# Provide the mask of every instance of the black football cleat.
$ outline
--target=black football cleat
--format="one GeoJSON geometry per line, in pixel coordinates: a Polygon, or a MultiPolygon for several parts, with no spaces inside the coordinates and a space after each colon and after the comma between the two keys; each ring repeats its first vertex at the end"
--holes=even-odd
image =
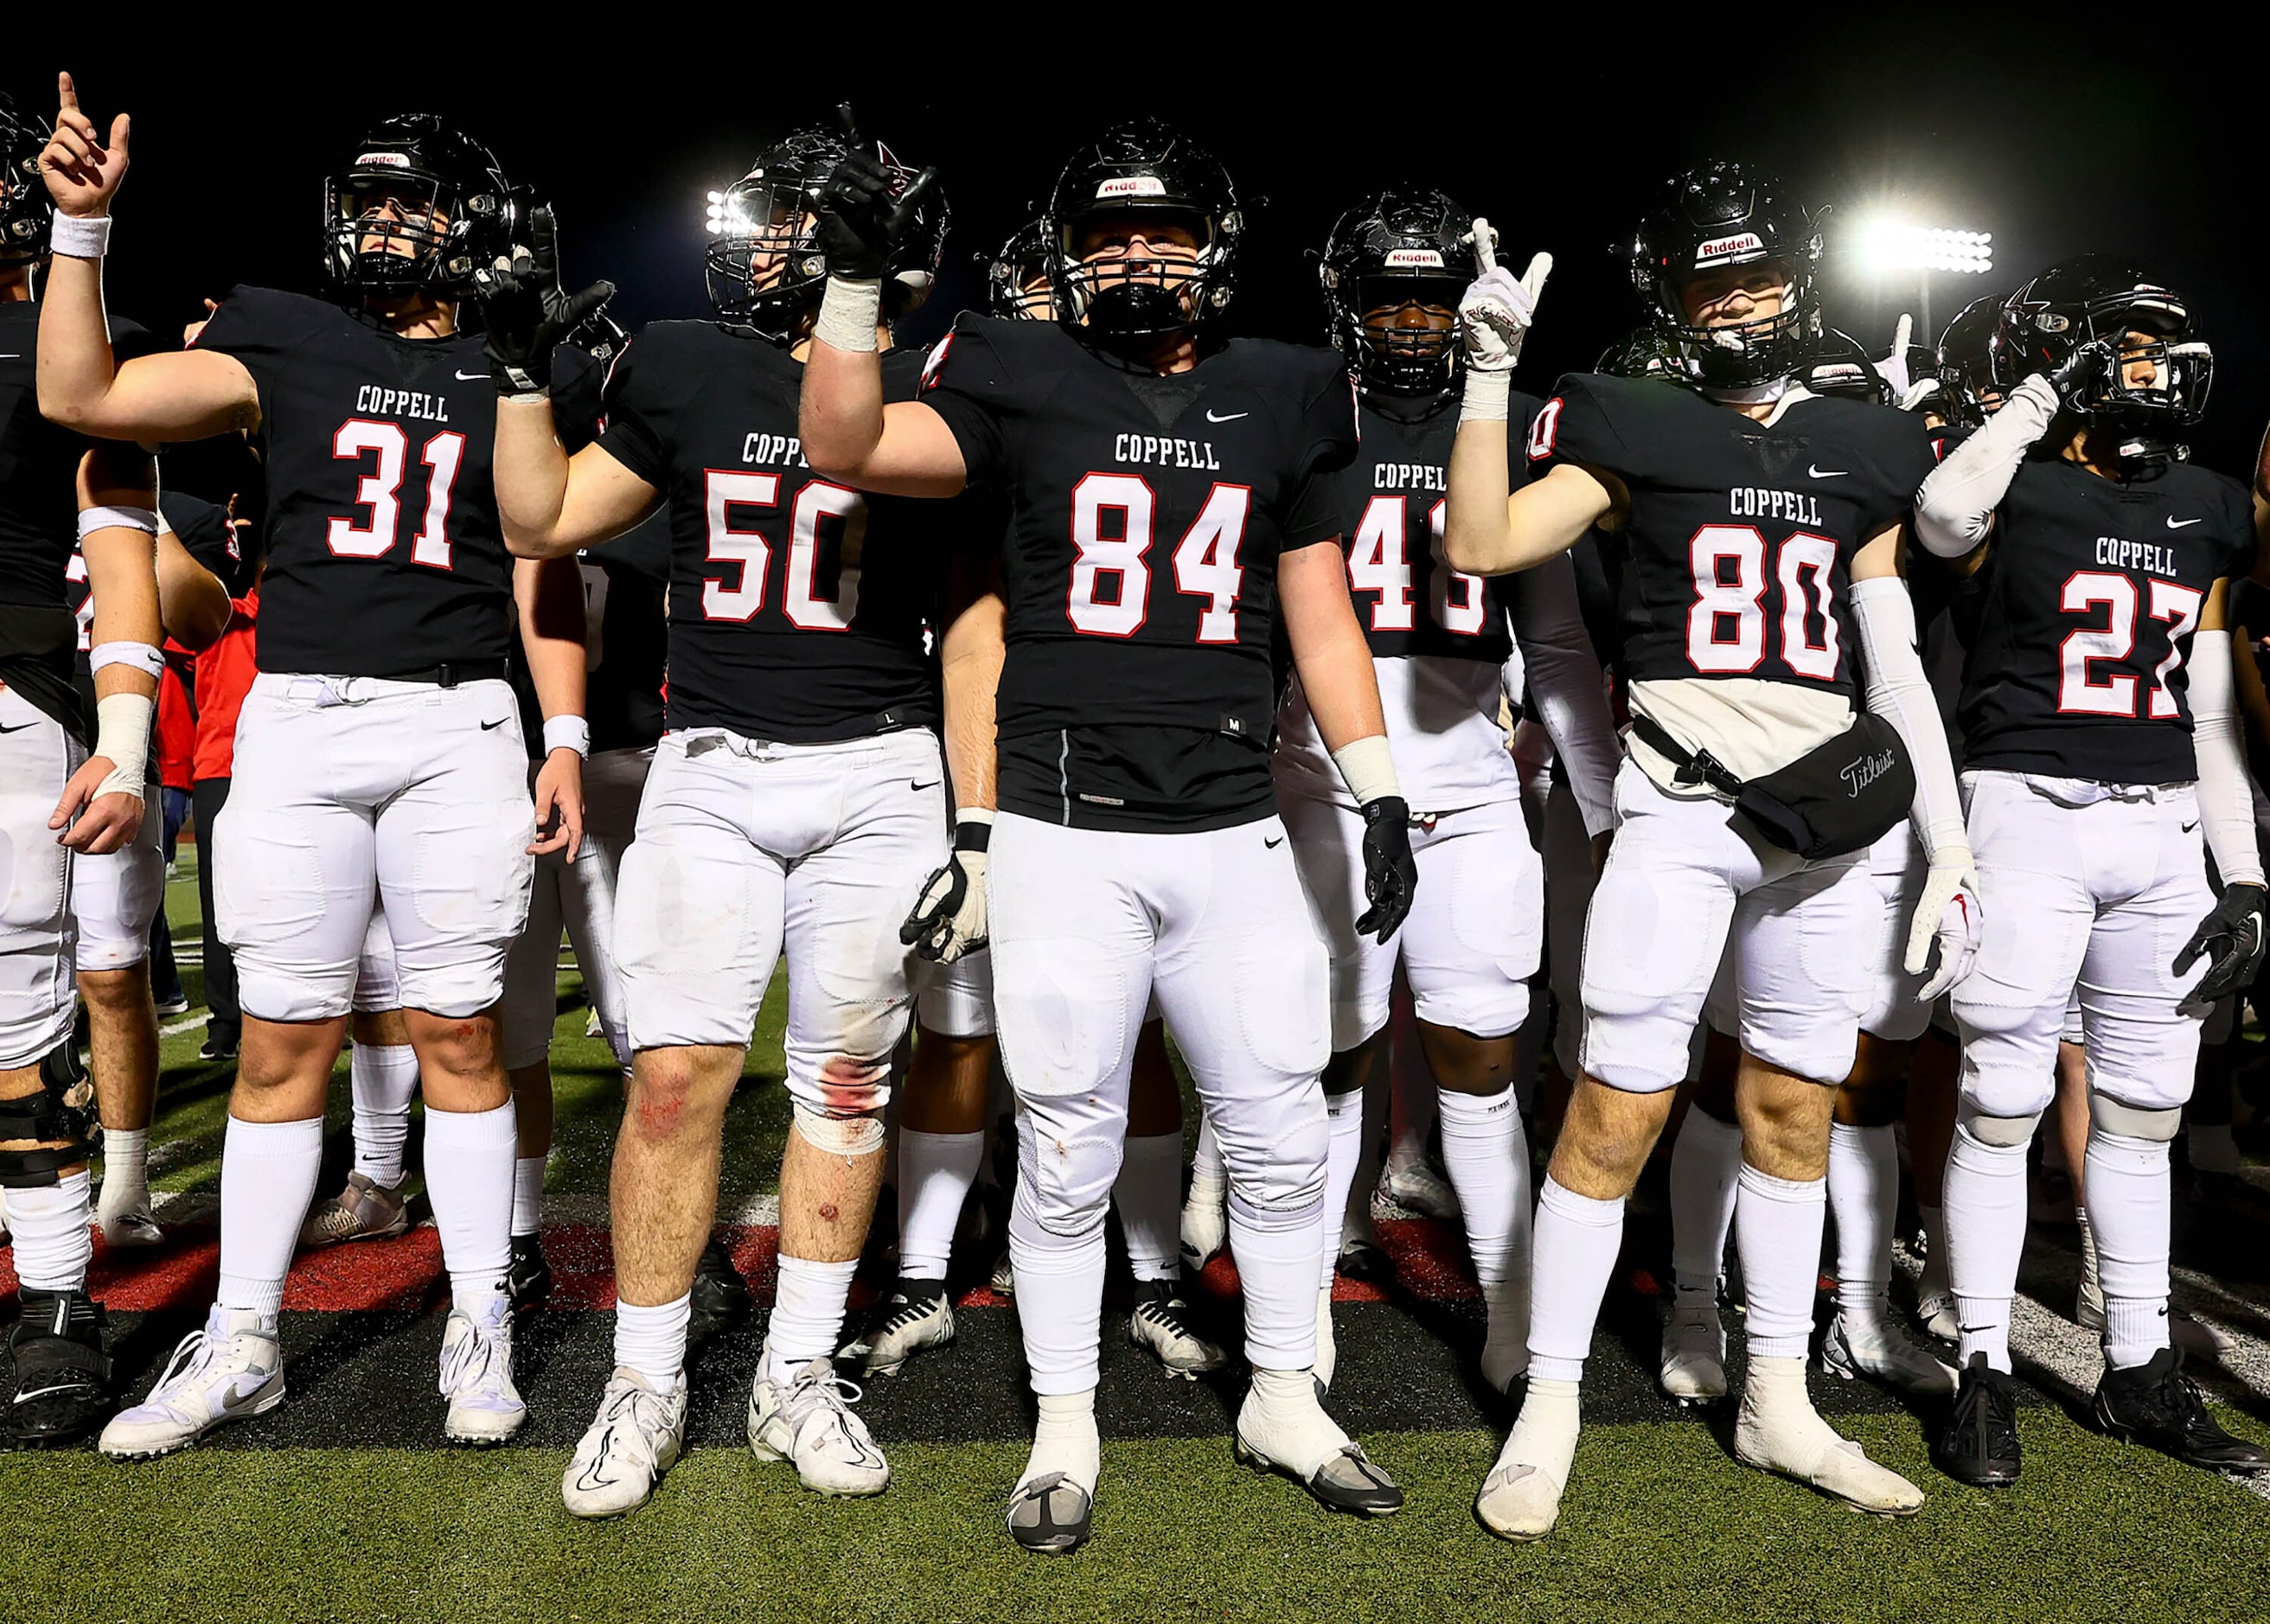
{"type": "Polygon", "coordinates": [[[2270,1472],[2270,1450],[2227,1432],[2207,1413],[2199,1388],[2182,1370],[2181,1353],[2172,1346],[2161,1349],[2146,1365],[2121,1371],[2107,1367],[2096,1388],[2092,1405],[2093,1419],[2102,1430],[2125,1442],[2145,1445],[2193,1465],[2214,1471],[2244,1473],[2270,1472]]]}
{"type": "Polygon", "coordinates": [[[527,1313],[539,1308],[553,1291],[554,1277],[537,1234],[511,1236],[511,1258],[506,1277],[508,1293],[515,1313],[527,1313]]]}
{"type": "Polygon", "coordinates": [[[1950,1416],[1931,1444],[1932,1464],[1945,1475],[1974,1487],[1999,1488],[2015,1486],[2022,1463],[2015,1419],[2016,1401],[2014,1376],[1991,1368],[1984,1353],[1974,1353],[1961,1374],[1950,1416]]]}
{"type": "Polygon", "coordinates": [[[701,1254],[691,1291],[691,1309],[688,1334],[689,1348],[699,1346],[741,1324],[752,1311],[753,1301],[746,1283],[723,1243],[713,1236],[701,1254]]]}
{"type": "Polygon", "coordinates": [[[7,1442],[18,1448],[61,1448],[78,1443],[94,1433],[115,1408],[111,1362],[102,1350],[105,1314],[84,1292],[54,1293],[26,1289],[22,1294],[22,1316],[8,1336],[16,1376],[6,1419],[7,1442]]]}

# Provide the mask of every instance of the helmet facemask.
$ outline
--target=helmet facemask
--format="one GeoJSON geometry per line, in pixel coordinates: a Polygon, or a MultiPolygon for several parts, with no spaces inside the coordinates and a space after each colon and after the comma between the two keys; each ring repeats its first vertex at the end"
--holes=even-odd
{"type": "Polygon", "coordinates": [[[426,292],[449,298],[463,297],[478,264],[508,248],[519,214],[516,201],[485,153],[452,132],[428,129],[398,144],[368,144],[348,168],[325,179],[325,263],[333,284],[367,295],[386,296],[426,292]],[[420,163],[420,155],[434,150],[428,143],[460,145],[471,177],[446,175],[420,163]]]}
{"type": "Polygon", "coordinates": [[[703,261],[708,294],[716,314],[777,343],[789,340],[805,313],[815,307],[826,283],[826,262],[810,191],[818,178],[804,171],[778,171],[768,176],[761,167],[723,192],[712,194],[707,212],[710,237],[703,261]]]}
{"type": "Polygon", "coordinates": [[[1336,345],[1352,362],[1364,388],[1396,395],[1416,396],[1446,393],[1456,384],[1460,352],[1456,309],[1463,288],[1445,276],[1356,276],[1329,290],[1334,304],[1336,345]]]}
{"type": "Polygon", "coordinates": [[[1666,274],[1658,278],[1654,291],[1654,326],[1668,357],[1688,380],[1705,389],[1745,389],[1789,377],[1823,329],[1810,272],[1781,262],[1772,262],[1781,282],[1780,307],[1772,314],[1725,323],[1695,323],[1688,315],[1685,287],[1691,278],[1666,274]]]}
{"type": "Polygon", "coordinates": [[[1146,341],[1193,330],[1228,300],[1228,288],[1214,275],[1224,258],[1222,235],[1215,222],[1198,212],[1179,209],[1129,210],[1131,236],[1143,236],[1145,250],[1091,258],[1083,253],[1087,232],[1095,220],[1114,218],[1119,211],[1106,208],[1057,223],[1051,245],[1050,274],[1057,317],[1106,340],[1146,341]],[[1153,234],[1162,227],[1180,227],[1195,241],[1195,248],[1161,251],[1153,234]]]}

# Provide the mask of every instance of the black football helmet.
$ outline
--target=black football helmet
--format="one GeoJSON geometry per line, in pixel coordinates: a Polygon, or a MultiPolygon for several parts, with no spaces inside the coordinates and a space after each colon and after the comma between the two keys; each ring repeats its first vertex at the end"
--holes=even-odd
{"type": "Polygon", "coordinates": [[[1789,374],[1792,381],[1814,394],[1854,399],[1881,405],[1895,405],[1888,382],[1874,367],[1859,340],[1831,327],[1799,351],[1789,374]]]}
{"type": "Polygon", "coordinates": [[[2118,435],[2123,458],[2182,456],[2176,437],[2202,416],[2213,380],[2214,357],[2184,299],[2128,261],[2086,254],[2054,265],[2018,289],[2001,307],[1990,363],[1992,381],[2005,395],[2030,373],[2055,371],[2081,344],[2103,342],[2120,358],[2073,408],[2088,424],[2118,435]],[[2151,382],[2131,383],[2126,373],[2140,363],[2153,367],[2151,382]],[[2140,345],[2129,334],[2145,335],[2140,345]]]}
{"type": "Polygon", "coordinates": [[[1057,318],[1106,340],[1139,340],[1202,329],[1222,316],[1234,293],[1236,255],[1245,226],[1234,184],[1225,167],[1210,152],[1154,119],[1118,124],[1076,152],[1060,174],[1043,213],[1057,318]],[[1179,279],[1167,263],[1122,259],[1090,267],[1079,256],[1081,226],[1098,216],[1154,212],[1190,226],[1199,243],[1196,263],[1179,279]]]}
{"type": "Polygon", "coordinates": [[[523,204],[488,148],[433,114],[410,114],[386,119],[358,143],[352,160],[325,179],[325,267],[333,286],[368,296],[427,291],[455,299],[470,293],[473,271],[509,251],[523,213],[523,204]],[[394,218],[373,218],[389,199],[394,204],[394,218]]]}
{"type": "Polygon", "coordinates": [[[38,158],[48,140],[45,127],[22,116],[11,99],[0,93],[0,268],[33,263],[48,256],[52,209],[38,169],[38,158]]]}
{"type": "Polygon", "coordinates": [[[1993,365],[2004,298],[1987,294],[1966,305],[1951,318],[1939,337],[1933,369],[1942,386],[1937,405],[1949,422],[1977,427],[2000,405],[2004,391],[1994,380],[1993,365]]]}
{"type": "Polygon", "coordinates": [[[1594,368],[1597,373],[1624,378],[1670,378],[1679,375],[1673,357],[1664,344],[1652,323],[1636,329],[1603,352],[1594,368]]]}
{"type": "MultiPolygon", "coordinates": [[[[817,307],[826,286],[826,257],[819,234],[816,193],[848,152],[842,135],[832,127],[815,126],[793,131],[764,148],[747,174],[723,190],[708,193],[704,277],[713,308],[720,318],[780,345],[795,341],[804,315],[817,307]]],[[[923,196],[915,221],[893,254],[884,315],[892,320],[921,304],[934,286],[944,248],[948,208],[935,182],[923,196]]],[[[919,172],[900,162],[886,145],[876,143],[876,154],[893,173],[895,189],[904,189],[919,172]]]]}
{"type": "Polygon", "coordinates": [[[1318,271],[1328,315],[1330,340],[1353,367],[1361,388],[1393,394],[1416,396],[1447,392],[1455,383],[1460,352],[1456,320],[1439,327],[1376,327],[1366,324],[1366,314],[1384,308],[1441,307],[1455,312],[1465,288],[1480,273],[1470,213],[1443,192],[1416,184],[1399,184],[1367,194],[1338,218],[1323,248],[1318,271]]]}
{"type": "Polygon", "coordinates": [[[1047,277],[1050,269],[1049,234],[1045,220],[1037,218],[1020,227],[985,263],[988,313],[1007,319],[1045,319],[1054,317],[1053,291],[1028,292],[1035,282],[1047,277]]]}
{"type": "Polygon", "coordinates": [[[1792,375],[1805,349],[1822,335],[1816,274],[1824,248],[1818,216],[1789,200],[1778,179],[1739,163],[1719,161],[1673,176],[1659,204],[1637,229],[1628,252],[1629,275],[1654,326],[1687,379],[1700,386],[1733,389],[1751,388],[1792,375]],[[1757,262],[1771,262],[1786,274],[1786,292],[1779,313],[1749,322],[1717,327],[1690,325],[1680,289],[1697,272],[1757,262]]]}

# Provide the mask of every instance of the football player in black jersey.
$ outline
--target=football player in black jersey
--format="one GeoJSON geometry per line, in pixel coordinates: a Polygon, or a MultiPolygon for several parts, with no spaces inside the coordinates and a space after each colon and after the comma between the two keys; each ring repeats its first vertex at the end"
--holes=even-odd
{"type": "Polygon", "coordinates": [[[1227,172],[1186,137],[1145,122],[1114,128],[1066,165],[1047,207],[1057,323],[963,317],[931,356],[919,401],[889,401],[872,335],[890,247],[909,205],[872,164],[847,159],[824,197],[830,274],[803,391],[804,443],[818,466],[860,488],[934,498],[990,486],[1005,495],[1006,656],[997,702],[998,803],[986,884],[1002,1052],[1021,1108],[1020,1183],[1010,1227],[1023,1337],[1041,1413],[1034,1449],[1008,1506],[1009,1531],[1028,1550],[1062,1554],[1087,1538],[1099,1459],[1094,1413],[1106,1201],[1121,1159],[1134,1039],[1153,992],[1180,1042],[1228,1162],[1230,1239],[1243,1284],[1252,1385],[1235,1425],[1240,1455],[1289,1473],[1329,1506],[1376,1515],[1398,1509],[1402,1494],[1321,1408],[1313,1374],[1327,1126],[1317,1077],[1329,1056],[1325,953],[1275,812],[1266,751],[1275,695],[1269,647],[1280,619],[1319,730],[1365,813],[1368,930],[1390,937],[1407,910],[1415,875],[1370,659],[1346,592],[1338,472],[1356,452],[1350,386],[1336,355],[1220,336],[1245,221],[1227,172]]]}
{"type": "Polygon", "coordinates": [[[1911,1514],[1922,1494],[1840,1437],[1810,1406],[1804,1374],[1824,1206],[1832,1092],[1854,1064],[1860,967],[1846,945],[1881,906],[1860,849],[1911,810],[1932,864],[1908,938],[1908,967],[1921,971],[1936,938],[1943,983],[1967,969],[1977,906],[1964,890],[1970,863],[1945,737],[1915,656],[1911,611],[1896,572],[1901,522],[1932,455],[1918,419],[1880,406],[1813,394],[1792,381],[1821,330],[1813,283],[1821,236],[1769,176],[1720,163],[1677,176],[1634,241],[1632,275],[1685,387],[1599,375],[1566,377],[1531,427],[1532,481],[1509,493],[1503,447],[1507,367],[1530,317],[1529,293],[1502,270],[1484,274],[1461,307],[1469,354],[1464,418],[1450,465],[1445,552],[1453,567],[1495,575],[1566,552],[1596,525],[1622,533],[1621,640],[1635,727],[1617,787],[1619,833],[1592,901],[1583,972],[1582,1071],[1540,1198],[1533,1250],[1530,1384],[1521,1415],[1477,1502],[1485,1524],[1511,1539],[1539,1539],[1554,1525],[1578,1428],[1578,1381],[1621,1231],[1623,1203],[1666,1116],[1723,945],[1731,941],[1743,1057],[1737,1086],[1745,1131],[1736,1224],[1748,1297],[1748,1369],[1735,1452],[1872,1513],[1911,1514]],[[1913,761],[1911,809],[1895,790],[1832,844],[1771,827],[1731,804],[1750,786],[1793,765],[1832,781],[1822,805],[1853,803],[1904,754],[1913,761]],[[1854,638],[1859,640],[1873,720],[1855,716],[1854,638]]]}
{"type": "Polygon", "coordinates": [[[270,496],[257,676],[238,719],[234,785],[212,849],[221,931],[234,952],[246,1025],[224,1156],[219,1301],[147,1398],[105,1428],[105,1452],[132,1459],[185,1448],[217,1424],[273,1408],[285,1396],[277,1317],[287,1264],[321,1166],[323,1097],[354,997],[357,963],[374,910],[383,908],[427,1100],[425,1168],[454,1298],[440,1360],[446,1437],[477,1445],[508,1439],[526,1420],[511,1374],[507,1272],[516,1115],[498,1053],[496,1014],[504,953],[525,916],[531,851],[572,844],[580,824],[577,749],[556,740],[533,816],[505,662],[516,574],[501,540],[487,474],[495,407],[479,338],[457,331],[455,313],[473,265],[511,226],[512,193],[486,149],[427,115],[383,122],[326,184],[324,255],[336,302],[251,287],[233,291],[186,352],[114,362],[104,335],[100,252],[128,153],[79,112],[66,75],[56,133],[41,161],[61,226],[88,254],[59,263],[41,317],[41,406],[51,418],[105,437],[160,443],[245,431],[263,462],[270,496]]]}
{"type": "MultiPolygon", "coordinates": [[[[950,514],[867,499],[808,464],[797,438],[797,388],[825,274],[813,194],[846,151],[834,133],[803,130],[781,139],[713,203],[707,271],[716,320],[651,323],[629,344],[610,376],[605,434],[570,458],[558,438],[545,382],[564,320],[547,313],[516,271],[499,275],[486,303],[501,392],[499,489],[510,545],[525,557],[558,556],[606,540],[666,505],[671,528],[668,716],[617,891],[617,947],[634,1068],[612,1174],[618,1301],[615,1366],[595,1420],[562,1479],[563,1502],[577,1516],[614,1515],[642,1502],[679,1450],[686,1408],[685,1354],[693,1272],[714,1212],[721,1129],[759,1005],[785,945],[790,969],[786,1064],[796,1112],[783,1168],[779,1291],[747,1413],[751,1448],[830,1496],[881,1493],[890,1471],[833,1373],[846,1302],[880,1180],[891,1057],[909,1017],[910,959],[899,928],[927,877],[947,856],[936,663],[950,514]]],[[[895,298],[908,304],[926,291],[942,250],[944,203],[930,196],[890,268],[895,298]]],[[[892,364],[897,388],[911,395],[919,359],[892,364]]]]}
{"type": "MultiPolygon", "coordinates": [[[[1413,810],[1413,843],[1422,881],[1413,912],[1391,945],[1357,933],[1366,826],[1317,735],[1297,673],[1280,705],[1275,771],[1280,810],[1332,953],[1332,1057],[1322,1078],[1332,1131],[1327,1188],[1328,1225],[1341,1220],[1361,1153],[1363,1093],[1384,1047],[1391,985],[1399,960],[1415,1001],[1421,1044],[1438,1089],[1443,1153],[1488,1312],[1481,1373],[1501,1391],[1526,1367],[1530,1159],[1513,1092],[1516,1035],[1526,1020],[1543,933],[1542,879],[1500,716],[1509,661],[1525,676],[1527,699],[1547,729],[1576,790],[1588,837],[1608,831],[1617,750],[1599,671],[1577,609],[1572,567],[1565,557],[1496,582],[1453,573],[1435,561],[1448,459],[1458,423],[1457,301],[1480,271],[1476,237],[1488,229],[1439,190],[1407,183],[1365,195],[1338,218],[1319,263],[1331,336],[1356,382],[1361,453],[1341,473],[1350,590],[1372,655],[1398,781],[1413,810]]],[[[1334,1361],[1330,1309],[1336,1235],[1319,1283],[1317,1376],[1329,1384],[1334,1361]]],[[[1523,396],[1509,410],[1505,453],[1515,479],[1526,477],[1521,445],[1538,403],[1523,396]]]]}
{"type": "MultiPolygon", "coordinates": [[[[130,447],[103,446],[42,419],[35,399],[39,316],[33,277],[48,255],[49,221],[36,169],[45,132],[0,98],[0,1179],[24,1307],[8,1338],[15,1373],[1,1427],[13,1446],[64,1446],[86,1437],[113,1405],[102,1311],[85,1290],[92,1252],[89,1159],[96,1130],[93,1090],[76,1056],[69,903],[72,872],[82,859],[108,860],[137,839],[144,825],[145,770],[162,655],[155,539],[159,526],[152,459],[130,447]],[[90,620],[94,713],[87,714],[73,680],[77,621],[67,595],[74,538],[100,600],[90,620]]],[[[88,251],[66,227],[59,253],[88,251]]]]}
{"type": "Polygon", "coordinates": [[[2255,565],[2255,533],[2245,489],[2189,463],[2181,439],[2206,406],[2214,360],[2185,299],[2128,263],[2087,255],[2043,271],[2004,304],[1993,351],[2002,408],[1932,472],[1917,498],[1918,536],[1928,549],[1984,572],[1959,711],[1966,742],[1964,784],[1989,925],[1977,970],[1953,996],[1964,1043],[1959,1118],[1946,1179],[1946,1207],[1963,1370],[1955,1411],[1932,1450],[1942,1472],[1983,1487],[2014,1483],[2021,1469],[2007,1332],[2026,1220],[2026,1151],[2051,1096],[2057,1043],[2077,987],[2088,1084],[2088,1208],[2103,1295],[2105,1368],[2092,1407],[2100,1427],[2203,1467],[2270,1472],[2270,1452],[2226,1433],[2210,1418],[2169,1339],[2170,1148],[2192,1086],[2202,1017],[2215,1000],[2249,983],[2263,959],[2265,886],[2232,686],[2227,594],[2255,565]],[[2205,856],[2210,855],[2222,889],[2208,890],[2205,856]]]}

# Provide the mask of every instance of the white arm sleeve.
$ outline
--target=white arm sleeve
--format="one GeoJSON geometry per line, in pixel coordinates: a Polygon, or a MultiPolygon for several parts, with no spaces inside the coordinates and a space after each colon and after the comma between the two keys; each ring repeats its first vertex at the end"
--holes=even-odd
{"type": "Polygon", "coordinates": [[[2046,377],[2038,374],[2029,376],[2010,394],[2002,408],[1927,476],[1916,494],[1916,534],[1928,551],[1941,558],[1960,558],[1974,551],[1986,538],[1992,517],[2028,449],[2041,439],[2058,410],[2058,399],[2046,377]]]}
{"type": "Polygon", "coordinates": [[[1524,663],[1531,708],[1551,738],[1590,836],[1613,828],[1613,782],[1622,754],[1606,698],[1601,669],[1578,608],[1573,564],[1565,552],[1519,575],[1514,599],[1514,629],[1524,663]]]}
{"type": "Polygon", "coordinates": [[[2227,631],[2202,632],[2195,634],[2189,661],[2188,695],[2192,713],[2198,775],[2196,793],[2207,844],[2223,883],[2264,883],[2264,872],[2255,835],[2252,795],[2233,696],[2231,636],[2227,631]]]}
{"type": "Polygon", "coordinates": [[[1913,606],[1903,581],[1887,575],[1853,583],[1849,598],[1866,666],[1866,708],[1889,722],[1908,748],[1918,784],[1910,812],[1927,857],[1934,862],[1950,847],[1968,848],[1967,830],[1944,724],[1917,650],[1913,606]]]}

